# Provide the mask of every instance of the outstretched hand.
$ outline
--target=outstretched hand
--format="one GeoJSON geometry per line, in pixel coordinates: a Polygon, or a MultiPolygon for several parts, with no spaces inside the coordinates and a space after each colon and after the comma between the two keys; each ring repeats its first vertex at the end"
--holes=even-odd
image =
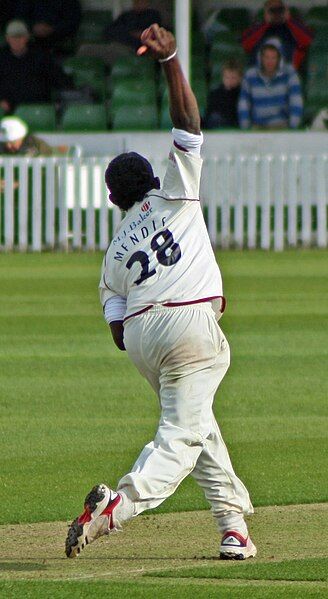
{"type": "Polygon", "coordinates": [[[157,24],[153,24],[141,33],[140,39],[143,45],[137,50],[137,54],[140,55],[144,54],[149,51],[154,58],[158,60],[164,59],[172,55],[176,49],[176,42],[173,34],[157,24]]]}

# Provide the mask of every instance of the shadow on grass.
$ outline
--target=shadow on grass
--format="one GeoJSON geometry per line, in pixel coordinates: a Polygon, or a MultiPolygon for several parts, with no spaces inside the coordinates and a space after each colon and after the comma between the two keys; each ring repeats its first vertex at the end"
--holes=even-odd
{"type": "MultiPolygon", "coordinates": [[[[133,556],[89,556],[84,554],[83,557],[79,557],[79,562],[83,561],[90,562],[96,561],[112,562],[121,561],[132,562],[136,561],[141,562],[151,562],[155,561],[160,562],[173,562],[171,561],[188,562],[221,561],[218,556],[201,556],[187,557],[171,556],[167,557],[159,556],[147,556],[149,557],[135,555],[133,556]]],[[[55,556],[51,555],[46,558],[46,560],[50,562],[59,561],[66,561],[67,563],[76,562],[76,559],[72,560],[67,558],[65,555],[55,556]]],[[[35,556],[31,558],[25,557],[27,566],[30,560],[31,562],[39,559],[43,560],[45,556],[35,556]]],[[[0,572],[3,564],[8,565],[11,559],[9,556],[6,562],[0,562],[0,572]]],[[[43,568],[47,567],[43,564],[40,564],[43,568]]],[[[2,569],[10,569],[5,567],[2,569]]],[[[32,570],[32,563],[30,568],[32,570]]]]}
{"type": "Polygon", "coordinates": [[[16,572],[20,571],[24,572],[25,571],[29,571],[46,570],[47,568],[46,564],[38,563],[24,562],[20,562],[14,561],[16,562],[5,561],[7,562],[0,562],[0,572],[3,571],[11,571],[16,572]]]}

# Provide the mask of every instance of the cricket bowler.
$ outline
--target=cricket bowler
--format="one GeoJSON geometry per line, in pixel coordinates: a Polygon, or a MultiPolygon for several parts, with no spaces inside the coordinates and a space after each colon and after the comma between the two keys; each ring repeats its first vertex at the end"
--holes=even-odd
{"type": "Polygon", "coordinates": [[[161,63],[168,84],[173,141],[163,185],[155,175],[149,160],[134,152],[120,154],[109,163],[105,175],[110,200],[126,213],[104,257],[100,283],[100,298],[115,344],[127,353],[141,374],[147,379],[160,399],[161,415],[155,439],[145,446],[130,472],[121,478],[115,491],[100,483],[90,491],[85,500],[83,513],[70,524],[66,542],[66,557],[77,557],[85,547],[101,536],[122,528],[125,523],[145,511],[156,507],[173,494],[185,477],[191,474],[202,488],[209,503],[221,537],[218,552],[221,559],[244,559],[256,556],[256,549],[249,536],[244,516],[254,512],[247,489],[235,473],[213,412],[214,395],[229,366],[230,360],[229,345],[218,323],[225,306],[221,276],[210,242],[199,202],[199,190],[202,162],[200,151],[203,139],[200,129],[200,117],[196,99],[180,68],[174,35],[154,23],[141,36],[142,46],[138,54],[148,52],[161,63]]]}

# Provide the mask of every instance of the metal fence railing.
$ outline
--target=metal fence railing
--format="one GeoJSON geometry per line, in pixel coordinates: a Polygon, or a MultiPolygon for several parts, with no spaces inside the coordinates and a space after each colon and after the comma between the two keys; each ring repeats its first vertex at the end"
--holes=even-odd
{"type": "MultiPolygon", "coordinates": [[[[281,250],[290,246],[327,247],[328,171],[328,154],[300,155],[248,155],[213,157],[204,161],[201,188],[201,199],[210,237],[214,247],[243,247],[281,250]]],[[[0,198],[0,251],[25,250],[37,251],[53,249],[105,249],[121,219],[120,210],[108,204],[107,191],[103,182],[103,174],[110,157],[90,158],[0,158],[1,193],[0,198]]],[[[166,161],[165,157],[152,160],[156,174],[163,174],[166,161]]]]}

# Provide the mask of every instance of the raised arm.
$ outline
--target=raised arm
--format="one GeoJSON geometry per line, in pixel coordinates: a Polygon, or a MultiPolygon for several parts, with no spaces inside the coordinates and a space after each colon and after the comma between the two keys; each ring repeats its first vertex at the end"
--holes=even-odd
{"type": "Polygon", "coordinates": [[[168,84],[170,113],[174,127],[185,130],[190,133],[196,134],[200,134],[200,116],[197,101],[191,88],[182,71],[180,63],[177,54],[176,42],[172,33],[154,23],[142,33],[141,38],[143,45],[138,51],[139,55],[149,51],[153,57],[161,63],[168,84]]]}

